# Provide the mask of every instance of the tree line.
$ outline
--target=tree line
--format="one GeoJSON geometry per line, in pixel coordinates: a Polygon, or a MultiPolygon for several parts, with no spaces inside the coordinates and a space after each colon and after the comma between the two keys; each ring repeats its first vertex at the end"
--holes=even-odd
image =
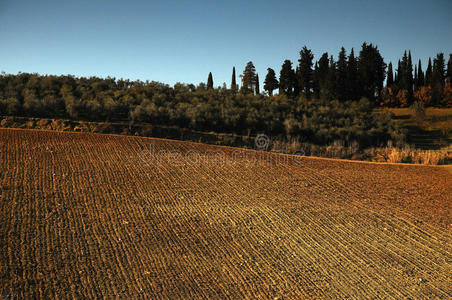
{"type": "MultiPolygon", "coordinates": [[[[417,100],[425,105],[444,106],[452,106],[452,92],[451,88],[452,74],[452,54],[450,54],[446,67],[444,53],[438,53],[432,62],[430,57],[425,73],[422,68],[421,60],[413,67],[411,51],[405,51],[402,59],[398,61],[397,70],[393,69],[392,62],[386,64],[377,47],[371,44],[363,43],[358,56],[356,58],[353,47],[348,55],[344,47],[340,48],[337,61],[325,51],[314,64],[314,56],[311,50],[305,46],[301,49],[298,63],[294,68],[292,62],[287,59],[283,62],[278,79],[275,70],[268,68],[263,87],[267,95],[272,96],[277,89],[280,95],[284,94],[288,97],[295,98],[302,96],[308,99],[322,99],[331,100],[336,99],[342,102],[349,100],[355,101],[365,97],[369,99],[377,106],[400,107],[410,106],[417,100]]],[[[243,71],[241,92],[259,94],[259,81],[254,64],[250,60],[243,71]]],[[[233,68],[231,89],[237,89],[235,74],[235,68],[233,68]]],[[[214,83],[210,72],[209,76],[208,87],[212,88],[214,83]]]]}
{"type": "MultiPolygon", "coordinates": [[[[336,61],[326,52],[314,63],[312,51],[305,47],[301,50],[298,65],[294,68],[290,59],[283,62],[278,79],[276,72],[269,68],[263,84],[264,93],[260,91],[258,75],[252,62],[248,62],[241,76],[239,86],[234,66],[230,86],[214,87],[213,75],[209,73],[206,83],[195,85],[178,83],[173,86],[153,81],[134,81],[112,78],[58,76],[21,73],[15,75],[3,73],[0,77],[0,115],[59,118],[104,122],[146,123],[181,127],[196,130],[234,133],[241,135],[255,134],[260,132],[286,139],[297,139],[318,144],[327,144],[339,139],[347,143],[357,141],[362,146],[380,145],[390,140],[402,143],[405,138],[403,130],[391,119],[390,113],[377,113],[372,109],[377,105],[397,106],[402,103],[408,105],[418,97],[421,90],[431,86],[431,90],[442,88],[439,99],[443,99],[450,77],[451,59],[443,72],[441,55],[434,59],[431,70],[424,73],[421,66],[415,68],[415,74],[410,82],[410,52],[401,61],[395,73],[390,62],[386,73],[386,65],[376,46],[364,43],[357,57],[352,49],[349,54],[342,48],[336,61]],[[396,95],[396,102],[384,102],[389,91],[396,95]],[[399,102],[397,95],[406,93],[407,102],[399,102]],[[387,73],[388,77],[386,87],[384,83],[387,73]],[[278,89],[279,95],[272,95],[278,89]]],[[[438,105],[445,102],[439,102],[430,101],[430,105],[438,105]]]]}
{"type": "Polygon", "coordinates": [[[397,71],[393,72],[393,65],[389,62],[387,74],[388,74],[386,88],[383,90],[379,105],[383,106],[398,107],[404,107],[412,105],[415,100],[425,106],[433,106],[452,107],[452,89],[451,85],[452,79],[452,54],[449,55],[447,66],[446,67],[444,53],[438,53],[433,60],[433,65],[430,57],[425,73],[423,70],[421,60],[419,60],[417,66],[415,63],[413,71],[413,65],[411,53],[405,51],[401,60],[398,60],[397,67],[397,71]]]}

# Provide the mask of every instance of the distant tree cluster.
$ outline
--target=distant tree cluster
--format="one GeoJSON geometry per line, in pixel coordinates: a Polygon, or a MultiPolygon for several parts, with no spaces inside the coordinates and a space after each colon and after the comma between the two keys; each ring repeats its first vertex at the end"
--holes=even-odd
{"type": "Polygon", "coordinates": [[[452,89],[451,85],[452,79],[452,54],[449,55],[448,63],[446,68],[444,54],[439,52],[433,61],[429,58],[428,64],[424,73],[420,59],[417,65],[414,65],[414,70],[410,51],[405,51],[402,59],[398,61],[396,73],[393,70],[392,62],[388,67],[388,78],[386,87],[382,92],[380,105],[394,107],[404,107],[412,105],[414,102],[418,102],[425,106],[433,106],[452,107],[452,89]]]}
{"type": "Polygon", "coordinates": [[[356,101],[364,97],[374,101],[379,98],[384,83],[386,72],[386,65],[377,47],[370,44],[364,43],[358,57],[356,59],[352,48],[350,55],[346,55],[346,50],[342,47],[339,53],[337,61],[326,52],[321,55],[320,59],[314,63],[314,56],[311,50],[304,46],[300,52],[300,56],[297,66],[293,67],[292,62],[288,59],[283,62],[279,75],[279,82],[273,69],[268,68],[268,72],[264,82],[264,89],[270,97],[275,89],[279,89],[279,93],[291,98],[296,98],[300,96],[310,99],[338,100],[342,102],[349,100],[356,101]]]}
{"type": "MultiPolygon", "coordinates": [[[[448,107],[452,106],[451,93],[452,55],[451,53],[446,67],[444,53],[438,53],[432,64],[431,58],[425,73],[422,69],[421,61],[413,68],[411,52],[405,52],[395,72],[391,61],[387,66],[377,47],[371,44],[363,43],[359,55],[355,57],[354,49],[351,49],[349,56],[343,46],[339,52],[337,60],[326,52],[314,63],[314,56],[311,50],[304,46],[300,52],[300,57],[296,66],[288,59],[283,62],[277,79],[275,70],[268,68],[263,87],[267,94],[272,97],[275,90],[290,98],[296,98],[302,96],[308,99],[338,100],[342,102],[350,100],[356,101],[364,97],[371,100],[375,106],[403,107],[412,105],[416,101],[421,101],[425,105],[448,107]],[[384,85],[386,77],[386,86],[384,85]]],[[[243,73],[241,93],[258,93],[259,84],[253,63],[249,61],[243,73]]],[[[235,79],[235,67],[233,77],[235,79]]],[[[235,86],[235,80],[231,87],[235,86]]]]}
{"type": "MultiPolygon", "coordinates": [[[[296,98],[300,96],[310,99],[338,100],[342,102],[349,100],[356,101],[364,97],[374,101],[379,99],[383,86],[386,74],[386,65],[377,47],[372,45],[364,43],[357,59],[352,48],[349,57],[343,47],[339,53],[337,62],[327,52],[323,53],[319,60],[314,63],[314,54],[306,46],[301,49],[298,65],[294,67],[291,61],[287,59],[282,64],[278,80],[275,71],[268,67],[264,82],[264,89],[268,95],[272,96],[274,91],[278,90],[280,95],[284,95],[290,98],[296,98]]],[[[253,63],[249,61],[242,76],[242,86],[241,91],[246,93],[255,92],[259,82],[255,80],[257,76],[253,63]]]]}

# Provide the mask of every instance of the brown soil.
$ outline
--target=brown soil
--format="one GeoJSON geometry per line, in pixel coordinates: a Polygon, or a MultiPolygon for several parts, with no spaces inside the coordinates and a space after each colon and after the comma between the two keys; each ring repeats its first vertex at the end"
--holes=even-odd
{"type": "Polygon", "coordinates": [[[452,252],[451,233],[452,174],[442,167],[368,163],[299,157],[185,142],[146,138],[80,133],[0,129],[0,296],[7,298],[136,298],[140,297],[179,298],[364,298],[449,298],[452,294],[452,252]]]}

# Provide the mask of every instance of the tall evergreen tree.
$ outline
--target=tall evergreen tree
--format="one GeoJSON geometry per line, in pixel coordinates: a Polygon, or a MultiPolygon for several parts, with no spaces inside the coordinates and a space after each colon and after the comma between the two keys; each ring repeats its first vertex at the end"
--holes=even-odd
{"type": "Polygon", "coordinates": [[[315,74],[316,81],[318,82],[319,96],[318,94],[319,98],[321,94],[327,92],[327,80],[329,69],[329,60],[328,53],[326,52],[322,54],[322,55],[318,62],[318,68],[315,74]]]}
{"type": "Polygon", "coordinates": [[[243,93],[254,93],[256,85],[256,71],[254,65],[250,60],[247,64],[243,73],[242,82],[242,88],[241,88],[243,93]]]}
{"type": "Polygon", "coordinates": [[[402,59],[399,64],[397,72],[398,74],[398,87],[401,89],[408,90],[408,79],[407,75],[408,61],[408,56],[406,50],[405,51],[402,58],[402,59]]]}
{"type": "Polygon", "coordinates": [[[266,90],[271,97],[273,95],[273,91],[278,88],[279,84],[278,80],[276,79],[276,75],[274,70],[270,68],[267,69],[267,74],[264,81],[264,90],[266,90]]]}
{"type": "Polygon", "coordinates": [[[236,72],[235,67],[233,67],[232,74],[231,86],[231,90],[237,90],[236,77],[236,72]]]}
{"type": "Polygon", "coordinates": [[[392,62],[390,62],[388,66],[387,77],[387,87],[391,87],[394,83],[393,75],[393,71],[392,62]]]}
{"type": "Polygon", "coordinates": [[[298,60],[299,64],[297,69],[298,85],[299,89],[304,92],[305,96],[309,99],[311,97],[311,93],[313,77],[313,72],[312,68],[313,64],[313,55],[311,49],[310,51],[305,45],[300,52],[300,59],[298,60]]]}
{"type": "Polygon", "coordinates": [[[359,96],[359,85],[358,76],[357,61],[354,54],[354,50],[352,47],[350,54],[348,58],[347,69],[347,99],[356,100],[358,100],[359,96]]]}
{"type": "Polygon", "coordinates": [[[363,91],[362,95],[370,99],[374,99],[380,96],[380,92],[382,91],[385,77],[386,64],[384,62],[383,58],[379,52],[378,47],[370,44],[363,43],[362,48],[360,52],[358,63],[358,70],[360,81],[361,90],[363,91]]]}
{"type": "Polygon", "coordinates": [[[431,58],[429,58],[428,63],[428,64],[425,75],[425,85],[427,86],[431,86],[432,84],[432,72],[433,74],[431,58]]]}
{"type": "Polygon", "coordinates": [[[213,79],[212,74],[213,73],[209,72],[207,83],[207,89],[213,89],[213,79]]]}
{"type": "Polygon", "coordinates": [[[337,67],[336,74],[336,95],[340,101],[343,101],[348,100],[347,97],[347,59],[346,52],[344,47],[342,47],[341,50],[338,55],[338,60],[336,66],[337,67]]]}
{"type": "Polygon", "coordinates": [[[452,84],[452,54],[449,54],[449,59],[447,65],[447,70],[446,77],[449,78],[449,79],[452,84]]]}
{"type": "Polygon", "coordinates": [[[336,64],[332,55],[331,54],[329,62],[329,66],[326,83],[326,92],[328,96],[328,98],[332,99],[337,97],[336,88],[336,64]]]}
{"type": "Polygon", "coordinates": [[[295,73],[293,69],[292,68],[292,62],[289,60],[285,60],[283,64],[280,72],[279,85],[279,92],[280,94],[284,94],[290,97],[293,96],[294,83],[296,78],[295,77],[295,73]]]}
{"type": "Polygon", "coordinates": [[[422,69],[422,66],[421,61],[419,58],[417,71],[418,75],[417,82],[418,87],[420,87],[424,85],[425,84],[424,80],[424,73],[422,69]]]}
{"type": "Polygon", "coordinates": [[[320,87],[318,75],[319,66],[318,65],[318,61],[316,61],[314,66],[313,75],[313,96],[316,100],[317,99],[320,97],[320,87]]]}
{"type": "Polygon", "coordinates": [[[413,79],[414,85],[414,91],[417,91],[418,89],[418,76],[417,67],[415,64],[414,69],[415,67],[414,72],[414,81],[413,79]]]}
{"type": "Polygon", "coordinates": [[[256,79],[255,90],[255,94],[257,95],[261,94],[260,93],[259,78],[258,73],[256,73],[256,79]]]}
{"type": "Polygon", "coordinates": [[[413,96],[413,86],[414,82],[413,77],[413,66],[412,62],[411,51],[409,51],[408,56],[406,71],[406,76],[408,95],[409,100],[411,101],[413,96]]]}
{"type": "Polygon", "coordinates": [[[432,84],[433,86],[438,85],[444,86],[445,73],[445,63],[444,54],[442,53],[438,53],[433,63],[432,84]]]}
{"type": "Polygon", "coordinates": [[[431,104],[433,105],[439,105],[443,97],[443,88],[445,84],[445,65],[444,54],[439,52],[433,62],[433,69],[431,83],[432,81],[432,97],[431,104]]]}
{"type": "Polygon", "coordinates": [[[300,79],[299,81],[300,75],[300,67],[298,66],[297,65],[296,70],[294,70],[293,90],[293,94],[291,95],[295,98],[298,97],[301,91],[302,91],[300,85],[300,79]]]}

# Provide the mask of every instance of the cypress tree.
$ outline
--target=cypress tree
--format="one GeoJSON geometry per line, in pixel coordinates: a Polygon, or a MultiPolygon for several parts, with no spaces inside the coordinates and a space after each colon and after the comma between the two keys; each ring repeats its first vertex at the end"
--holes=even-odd
{"type": "Polygon", "coordinates": [[[279,92],[280,94],[284,94],[290,97],[293,95],[294,82],[296,78],[295,77],[295,73],[293,69],[292,68],[292,62],[289,60],[285,60],[283,64],[280,72],[279,85],[279,92]]]}
{"type": "Polygon", "coordinates": [[[255,91],[256,81],[256,73],[254,65],[250,60],[247,64],[243,73],[242,82],[242,88],[241,88],[244,93],[254,92],[255,91]]]}
{"type": "Polygon", "coordinates": [[[452,84],[452,53],[451,55],[450,53],[449,58],[447,65],[447,70],[446,77],[449,78],[449,79],[452,84]]]}
{"type": "Polygon", "coordinates": [[[255,91],[256,95],[259,95],[260,93],[259,78],[258,73],[256,73],[256,80],[255,91]]]}
{"type": "Polygon", "coordinates": [[[310,51],[305,45],[300,52],[300,59],[298,60],[299,64],[297,71],[298,82],[298,86],[301,91],[303,91],[308,99],[311,97],[311,93],[313,77],[313,72],[312,68],[313,64],[313,55],[311,49],[310,51]]]}
{"type": "Polygon", "coordinates": [[[393,71],[392,62],[390,62],[388,66],[387,77],[387,87],[391,87],[392,86],[394,82],[393,75],[393,71]]]}
{"type": "Polygon", "coordinates": [[[425,75],[425,85],[428,86],[432,86],[432,65],[431,58],[429,58],[428,63],[428,64],[425,75]]]}
{"type": "Polygon", "coordinates": [[[411,51],[409,51],[407,63],[406,72],[406,80],[407,84],[408,96],[409,100],[412,100],[413,94],[413,82],[414,84],[413,75],[413,66],[412,62],[411,51]]]}
{"type": "Polygon", "coordinates": [[[276,75],[274,70],[270,68],[267,69],[267,74],[264,81],[264,90],[266,90],[271,97],[273,94],[273,90],[277,89],[279,85],[279,83],[277,79],[276,80],[276,75]]]}
{"type": "Polygon", "coordinates": [[[445,65],[444,54],[439,52],[434,60],[433,66],[432,81],[432,85],[434,86],[440,84],[438,85],[444,86],[445,72],[445,65]]]}
{"type": "Polygon", "coordinates": [[[398,72],[398,86],[399,88],[407,91],[407,95],[408,101],[411,101],[413,97],[413,86],[414,82],[413,77],[413,68],[411,56],[411,52],[409,50],[408,54],[406,50],[405,50],[403,55],[402,60],[399,65],[398,72]]]}
{"type": "Polygon", "coordinates": [[[386,73],[386,65],[384,62],[383,58],[379,52],[378,47],[371,44],[368,45],[364,42],[361,49],[358,62],[358,69],[360,81],[361,90],[363,91],[361,95],[373,100],[377,97],[379,98],[382,91],[386,73]]]}
{"type": "Polygon", "coordinates": [[[348,95],[347,99],[356,100],[358,100],[359,96],[359,85],[358,78],[357,61],[354,54],[354,49],[352,48],[348,59],[347,68],[347,84],[348,86],[347,91],[347,95],[348,95]]]}
{"type": "Polygon", "coordinates": [[[326,52],[322,54],[322,55],[318,62],[318,69],[316,73],[316,80],[318,81],[319,97],[323,93],[327,92],[328,87],[327,84],[327,80],[329,69],[329,60],[328,53],[326,52]]]}
{"type": "Polygon", "coordinates": [[[319,65],[318,67],[318,63],[316,60],[313,73],[313,96],[316,100],[317,99],[320,97],[320,87],[318,75],[319,65]]]}
{"type": "Polygon", "coordinates": [[[414,91],[417,91],[418,89],[418,76],[417,67],[415,64],[414,75],[414,91]]]}
{"type": "Polygon", "coordinates": [[[236,72],[235,67],[233,67],[232,74],[231,86],[231,90],[237,90],[236,77],[236,72]]]}
{"type": "Polygon", "coordinates": [[[336,88],[336,64],[332,55],[330,57],[328,73],[326,82],[326,86],[327,94],[330,99],[333,99],[337,97],[336,88]]]}
{"type": "Polygon", "coordinates": [[[437,105],[441,102],[443,91],[445,75],[445,65],[444,54],[439,52],[433,62],[433,70],[431,79],[432,85],[432,97],[431,104],[433,105],[437,105]]]}
{"type": "Polygon", "coordinates": [[[292,96],[295,98],[299,96],[301,90],[300,83],[300,77],[301,75],[300,68],[301,67],[297,66],[293,73],[293,92],[292,96]]]}
{"type": "Polygon", "coordinates": [[[417,71],[418,75],[418,79],[417,82],[418,80],[417,84],[419,88],[420,87],[424,85],[425,84],[424,79],[425,81],[424,77],[424,73],[422,69],[421,60],[419,59],[417,71]]]}
{"type": "Polygon", "coordinates": [[[344,47],[342,47],[340,53],[339,51],[338,60],[336,66],[337,66],[336,73],[336,94],[339,100],[343,101],[347,100],[347,61],[346,52],[344,47]]]}
{"type": "Polygon", "coordinates": [[[406,90],[408,89],[407,76],[407,69],[408,59],[407,52],[405,51],[401,61],[400,61],[397,72],[398,74],[398,85],[400,89],[404,89],[406,90]]]}
{"type": "Polygon", "coordinates": [[[213,73],[209,72],[207,83],[207,89],[213,89],[213,79],[212,74],[213,73]]]}

